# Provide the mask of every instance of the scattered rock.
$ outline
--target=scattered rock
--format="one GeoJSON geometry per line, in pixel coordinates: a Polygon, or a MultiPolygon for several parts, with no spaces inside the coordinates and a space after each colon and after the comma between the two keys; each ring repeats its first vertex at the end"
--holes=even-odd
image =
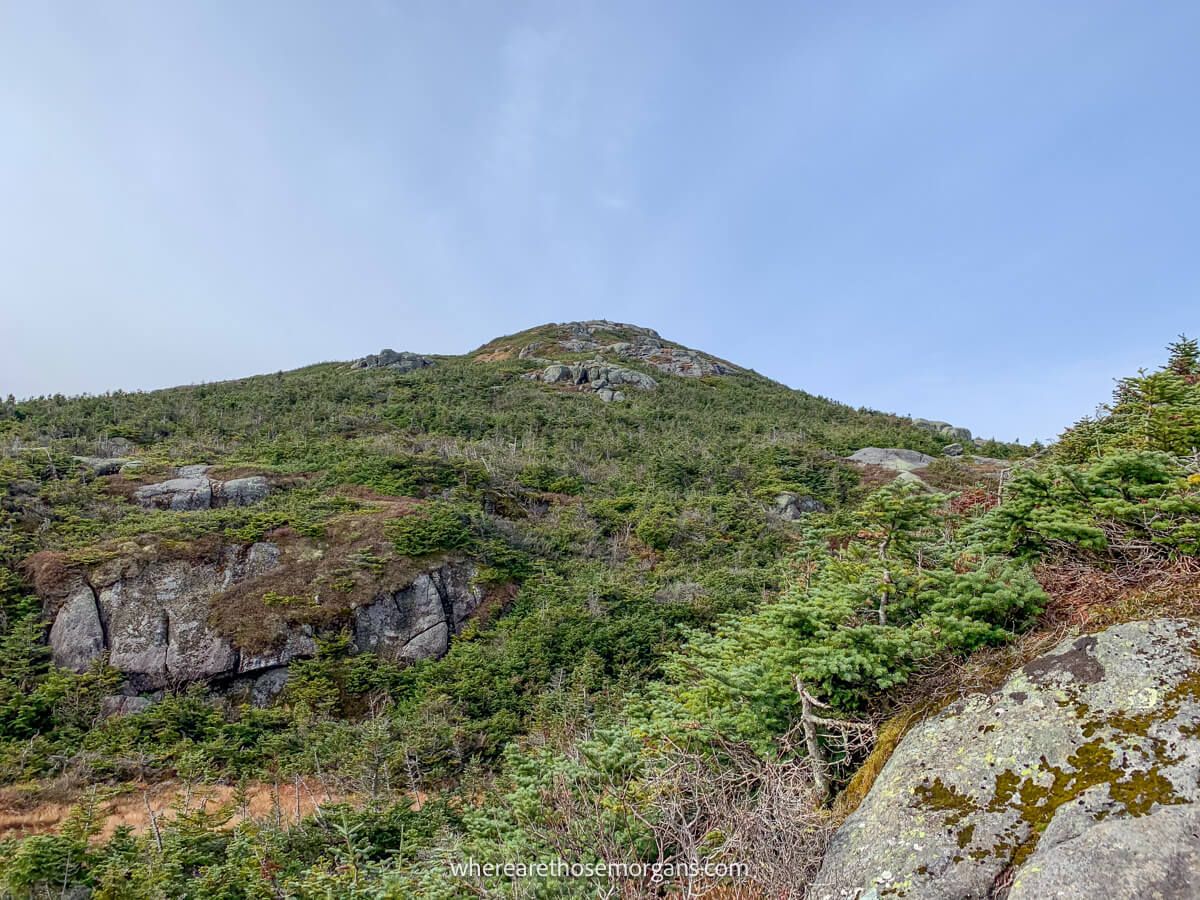
{"type": "Polygon", "coordinates": [[[913,484],[925,490],[930,491],[934,490],[931,486],[913,471],[900,471],[896,476],[895,481],[913,484]]]}
{"type": "Polygon", "coordinates": [[[802,518],[806,514],[814,512],[823,512],[827,509],[822,502],[811,497],[789,492],[780,492],[774,499],[774,508],[782,517],[794,521],[802,518]]]}
{"type": "Polygon", "coordinates": [[[105,718],[130,715],[142,712],[154,705],[155,701],[151,698],[142,696],[111,695],[104,697],[101,701],[101,715],[105,718]]]}
{"type": "Polygon", "coordinates": [[[242,675],[253,674],[284,667],[293,660],[311,657],[316,654],[316,645],[313,629],[306,624],[290,629],[279,635],[273,649],[258,653],[243,652],[240,657],[237,672],[242,675]]]}
{"type": "MultiPolygon", "coordinates": [[[[255,652],[241,650],[210,623],[211,603],[237,583],[274,573],[282,561],[279,545],[265,541],[247,546],[228,546],[207,558],[118,559],[94,567],[47,602],[52,618],[49,641],[53,660],[59,667],[82,673],[106,653],[109,663],[126,676],[126,693],[153,691],[196,682],[218,682],[235,690],[262,693],[281,686],[288,663],[316,655],[316,633],[311,625],[280,623],[274,642],[255,652]]],[[[473,585],[474,567],[451,561],[419,576],[405,587],[385,591],[373,603],[349,613],[355,647],[396,660],[412,660],[442,655],[451,637],[482,602],[482,591],[473,585]]],[[[346,620],[339,620],[328,627],[342,629],[346,620]]]]}
{"type": "Polygon", "coordinates": [[[256,678],[251,689],[250,698],[252,705],[261,708],[268,707],[283,690],[289,678],[289,671],[285,666],[267,672],[256,678]]]}
{"type": "Polygon", "coordinates": [[[952,443],[942,448],[942,455],[949,457],[962,457],[964,450],[962,443],[952,443]]]}
{"type": "Polygon", "coordinates": [[[265,476],[249,476],[214,484],[214,499],[219,501],[214,505],[245,506],[258,502],[266,498],[270,491],[269,484],[265,476]]]}
{"type": "Polygon", "coordinates": [[[917,451],[899,448],[884,448],[868,447],[859,450],[847,457],[850,461],[862,464],[874,465],[900,472],[909,472],[924,468],[934,461],[934,457],[917,451]]]}
{"type": "Polygon", "coordinates": [[[812,895],[822,899],[884,897],[953,900],[1002,896],[1003,886],[1011,882],[1010,900],[1050,897],[1133,897],[1192,898],[1200,896],[1200,639],[1200,626],[1179,619],[1121,624],[1096,635],[1069,639],[1012,675],[997,692],[966,697],[911,730],[900,743],[863,802],[833,838],[812,895]]]}
{"type": "Polygon", "coordinates": [[[424,356],[406,351],[399,352],[389,349],[385,349],[376,354],[372,354],[356,360],[349,365],[351,369],[389,368],[405,373],[435,365],[434,361],[424,356]]]}
{"type": "Polygon", "coordinates": [[[192,464],[181,466],[176,469],[176,476],[182,478],[197,478],[205,476],[207,472],[214,467],[209,464],[192,464]]]}
{"type": "MultiPolygon", "coordinates": [[[[561,350],[573,353],[591,353],[612,354],[624,359],[643,362],[669,374],[685,377],[700,377],[710,375],[726,375],[738,371],[733,365],[703,353],[664,341],[654,329],[604,320],[591,320],[560,325],[562,337],[552,344],[561,350]],[[621,336],[623,340],[611,341],[613,336],[621,336]]],[[[541,358],[546,347],[546,341],[538,340],[524,346],[519,352],[519,357],[525,359],[541,358]]]]}
{"type": "Polygon", "coordinates": [[[726,375],[738,370],[728,364],[691,349],[663,344],[662,340],[652,337],[642,337],[633,341],[615,343],[608,346],[607,350],[623,358],[645,362],[669,374],[685,377],[700,377],[712,375],[726,375]]]}

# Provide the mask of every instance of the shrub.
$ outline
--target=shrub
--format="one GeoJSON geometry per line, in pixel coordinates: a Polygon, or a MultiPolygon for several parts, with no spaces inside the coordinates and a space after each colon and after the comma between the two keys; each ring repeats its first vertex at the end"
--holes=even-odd
{"type": "Polygon", "coordinates": [[[456,505],[435,501],[423,505],[412,513],[394,520],[388,524],[387,533],[397,552],[401,555],[415,558],[442,552],[466,549],[474,544],[475,537],[469,519],[456,505]]]}

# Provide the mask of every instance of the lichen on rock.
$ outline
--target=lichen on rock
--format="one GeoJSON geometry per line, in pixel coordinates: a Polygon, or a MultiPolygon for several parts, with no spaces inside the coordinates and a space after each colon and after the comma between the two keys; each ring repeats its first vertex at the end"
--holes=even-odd
{"type": "Polygon", "coordinates": [[[1100,634],[1071,639],[1025,666],[994,694],[968,696],[907,733],[864,801],[837,833],[825,858],[814,894],[818,898],[901,897],[953,900],[991,897],[1004,885],[1011,900],[1050,896],[1192,897],[1200,895],[1200,870],[1187,864],[1200,853],[1200,838],[1192,828],[1200,787],[1200,628],[1182,620],[1158,620],[1117,625],[1100,634]],[[1154,858],[1155,864],[1130,868],[1115,879],[1087,860],[1098,846],[1114,859],[1154,858]],[[1160,845],[1167,832],[1180,838],[1170,850],[1160,845]]]}

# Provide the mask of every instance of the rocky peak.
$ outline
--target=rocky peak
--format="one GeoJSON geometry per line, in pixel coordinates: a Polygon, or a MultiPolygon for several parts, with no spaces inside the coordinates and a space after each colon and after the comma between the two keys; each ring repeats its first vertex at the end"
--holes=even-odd
{"type": "Polygon", "coordinates": [[[475,356],[482,359],[519,358],[550,364],[569,365],[580,360],[564,359],[564,356],[576,354],[592,357],[586,364],[611,364],[622,361],[646,364],[668,374],[685,377],[696,377],[733,374],[741,370],[728,362],[664,339],[655,330],[641,326],[604,320],[589,320],[574,322],[549,324],[494,341],[476,351],[475,356]]]}

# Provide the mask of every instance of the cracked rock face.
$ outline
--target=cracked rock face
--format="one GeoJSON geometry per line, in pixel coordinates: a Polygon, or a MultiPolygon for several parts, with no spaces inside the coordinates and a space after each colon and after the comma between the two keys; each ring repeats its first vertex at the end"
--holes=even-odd
{"type": "MultiPolygon", "coordinates": [[[[241,651],[208,623],[211,600],[239,581],[272,572],[280,563],[279,546],[263,541],[247,546],[226,547],[217,561],[167,559],[97,568],[76,584],[56,606],[49,637],[53,661],[59,667],[82,673],[107,652],[109,663],[124,674],[131,693],[153,691],[194,682],[216,682],[254,686],[250,699],[256,702],[275,695],[286,680],[286,667],[292,660],[314,656],[317,636],[310,625],[291,625],[273,648],[255,653],[241,651]]],[[[408,586],[382,594],[375,602],[354,611],[352,623],[356,648],[398,660],[413,660],[440,655],[483,597],[471,581],[475,570],[467,564],[448,563],[419,576],[408,586]]]]}
{"type": "Polygon", "coordinates": [[[105,635],[95,594],[90,586],[84,584],[77,587],[67,596],[54,620],[49,637],[53,661],[56,666],[76,672],[86,671],[94,660],[102,654],[105,648],[105,635]]]}
{"type": "Polygon", "coordinates": [[[1011,900],[1043,898],[1194,898],[1200,896],[1200,634],[1198,625],[1176,619],[1122,624],[1096,635],[1070,639],[1015,673],[999,691],[967,697],[909,731],[887,763],[866,798],[833,838],[811,896],[819,898],[916,898],[938,900],[1007,896],[1011,900]]]}
{"type": "Polygon", "coordinates": [[[93,588],[110,664],[125,674],[133,688],[142,691],[230,675],[239,670],[239,654],[231,643],[208,625],[209,598],[237,580],[266,572],[278,562],[279,549],[267,541],[245,547],[229,547],[219,563],[198,563],[186,560],[151,561],[135,574],[93,588]]]}
{"type": "Polygon", "coordinates": [[[774,499],[774,508],[783,518],[793,521],[801,519],[807,514],[815,512],[823,512],[827,509],[822,502],[810,496],[787,492],[780,492],[774,499]]]}
{"type": "Polygon", "coordinates": [[[391,661],[414,660],[440,656],[447,651],[450,636],[458,631],[483,598],[481,591],[470,583],[474,573],[470,565],[446,564],[440,568],[420,576],[409,586],[401,590],[384,594],[372,603],[354,611],[353,640],[356,649],[375,653],[391,661]]]}
{"type": "Polygon", "coordinates": [[[245,547],[227,547],[220,562],[198,562],[181,559],[150,561],[133,572],[119,571],[109,578],[81,582],[71,591],[56,613],[50,632],[51,654],[56,666],[82,672],[107,651],[110,665],[124,673],[132,690],[145,691],[198,681],[205,681],[279,664],[281,660],[313,653],[312,634],[292,635],[282,651],[268,658],[242,657],[235,647],[208,624],[210,599],[236,581],[269,571],[278,562],[279,548],[271,542],[261,542],[245,547]]]}

